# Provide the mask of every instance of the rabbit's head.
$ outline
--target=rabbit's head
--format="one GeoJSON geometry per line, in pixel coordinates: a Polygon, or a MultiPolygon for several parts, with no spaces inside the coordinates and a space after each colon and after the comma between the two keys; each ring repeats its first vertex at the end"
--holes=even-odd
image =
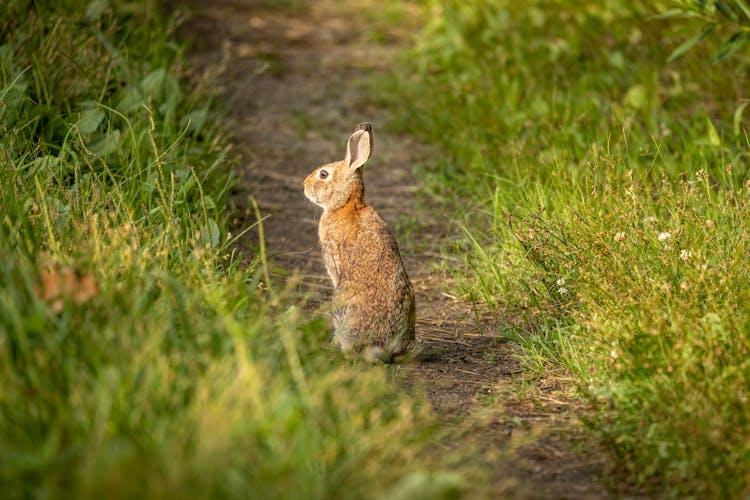
{"type": "Polygon", "coordinates": [[[364,191],[361,168],[370,157],[373,147],[372,128],[370,124],[366,122],[359,125],[348,141],[344,160],[323,165],[315,169],[304,181],[304,190],[306,198],[328,211],[335,210],[343,206],[354,197],[362,199],[364,191]]]}

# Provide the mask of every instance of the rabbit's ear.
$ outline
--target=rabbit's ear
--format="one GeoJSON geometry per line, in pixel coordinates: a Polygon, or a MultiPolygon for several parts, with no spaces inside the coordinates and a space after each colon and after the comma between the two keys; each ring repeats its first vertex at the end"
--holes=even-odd
{"type": "Polygon", "coordinates": [[[363,165],[370,157],[372,150],[372,126],[368,123],[364,123],[359,125],[357,130],[353,133],[348,142],[346,152],[345,163],[351,171],[355,170],[363,165]]]}

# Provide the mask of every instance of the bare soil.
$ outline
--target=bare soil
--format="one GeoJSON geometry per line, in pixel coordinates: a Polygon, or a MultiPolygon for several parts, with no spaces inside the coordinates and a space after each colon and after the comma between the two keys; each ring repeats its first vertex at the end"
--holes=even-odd
{"type": "Polygon", "coordinates": [[[424,350],[407,368],[410,377],[428,396],[442,427],[446,429],[435,450],[461,451],[487,484],[477,490],[490,497],[537,498],[603,498],[640,495],[613,480],[613,467],[603,451],[586,436],[576,415],[582,410],[566,378],[558,374],[530,381],[513,354],[517,347],[498,336],[498,325],[513,321],[487,312],[475,313],[470,304],[446,293],[448,277],[439,271],[440,247],[452,235],[442,215],[416,205],[421,186],[413,173],[413,166],[432,152],[404,134],[390,133],[386,126],[390,111],[376,105],[369,97],[372,83],[394,71],[396,55],[411,43],[411,36],[419,27],[419,10],[406,7],[398,23],[390,22],[375,0],[340,2],[325,0],[313,1],[225,0],[193,3],[191,17],[182,25],[183,36],[192,42],[191,65],[199,69],[222,67],[218,80],[241,162],[237,173],[242,179],[235,197],[241,225],[254,220],[248,196],[256,197],[264,217],[265,243],[279,276],[292,272],[302,273],[306,290],[312,295],[311,314],[324,310],[330,291],[317,240],[318,209],[303,197],[302,180],[315,166],[343,158],[346,139],[360,121],[371,121],[374,127],[375,151],[364,173],[368,202],[378,209],[394,230],[417,295],[417,333],[424,350]],[[529,390],[520,390],[518,380],[525,380],[529,390]]]}

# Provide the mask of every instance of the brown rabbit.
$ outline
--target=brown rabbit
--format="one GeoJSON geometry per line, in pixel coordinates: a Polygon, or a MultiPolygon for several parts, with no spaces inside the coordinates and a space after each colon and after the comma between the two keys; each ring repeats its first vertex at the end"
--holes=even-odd
{"type": "Polygon", "coordinates": [[[334,286],[333,303],[334,341],[345,354],[359,354],[369,361],[391,362],[399,358],[412,348],[415,340],[415,302],[413,289],[402,262],[394,237],[379,214],[371,207],[365,204],[362,167],[371,155],[373,143],[371,124],[362,122],[348,140],[345,160],[317,167],[304,181],[304,191],[307,198],[324,209],[319,224],[319,237],[327,271],[334,286]]]}

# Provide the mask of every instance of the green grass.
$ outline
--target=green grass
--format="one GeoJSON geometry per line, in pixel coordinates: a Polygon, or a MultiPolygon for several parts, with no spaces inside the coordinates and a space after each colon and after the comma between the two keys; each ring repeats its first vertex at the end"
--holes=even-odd
{"type": "Polygon", "coordinates": [[[465,265],[455,271],[462,293],[494,307],[500,317],[525,317],[530,328],[516,332],[527,367],[541,372],[551,362],[564,364],[575,377],[581,394],[595,409],[586,422],[634,477],[678,495],[734,497],[747,490],[750,473],[750,258],[750,242],[747,120],[743,116],[750,60],[740,48],[719,62],[711,62],[723,47],[710,37],[669,62],[670,54],[702,27],[692,19],[658,18],[667,3],[540,0],[529,2],[439,0],[428,4],[429,21],[406,60],[407,71],[391,91],[404,112],[403,128],[443,148],[445,156],[420,168],[434,195],[455,206],[461,237],[447,251],[463,256],[465,265]]]}
{"type": "Polygon", "coordinates": [[[448,495],[457,492],[459,478],[442,470],[423,450],[432,430],[429,408],[397,390],[392,370],[348,363],[322,348],[328,329],[321,319],[308,319],[293,288],[270,282],[262,253],[247,256],[251,265],[242,266],[227,230],[227,194],[234,181],[225,137],[209,94],[186,80],[181,46],[172,39],[172,23],[153,2],[67,0],[63,2],[12,0],[0,6],[0,280],[0,485],[3,498],[54,497],[264,497],[307,498],[448,495]]]}

